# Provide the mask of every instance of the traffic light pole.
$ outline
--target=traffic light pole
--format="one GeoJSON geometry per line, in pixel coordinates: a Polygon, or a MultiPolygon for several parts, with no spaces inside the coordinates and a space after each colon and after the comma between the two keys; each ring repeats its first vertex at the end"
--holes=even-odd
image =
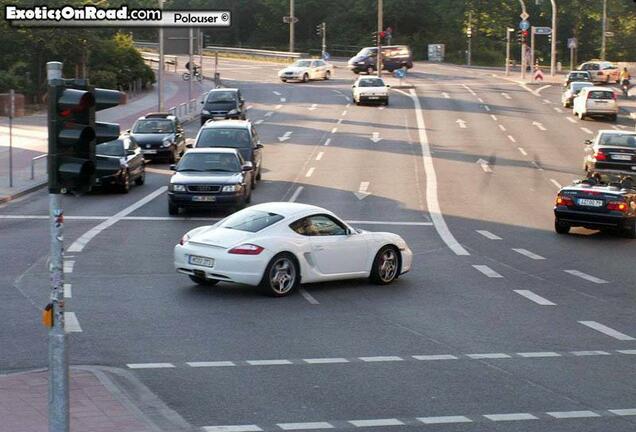
{"type": "Polygon", "coordinates": [[[511,31],[515,31],[514,30],[507,27],[506,30],[506,56],[505,75],[509,77],[510,61],[510,35],[511,31]]]}
{"type": "MultiPolygon", "coordinates": [[[[164,34],[163,27],[160,27],[158,31],[159,37],[159,53],[158,72],[157,76],[158,102],[158,111],[163,113],[164,107],[164,66],[165,68],[164,59],[164,34]]],[[[163,10],[163,0],[159,0],[159,8],[163,10]]]]}
{"type": "MultiPolygon", "coordinates": [[[[52,325],[49,330],[49,403],[48,407],[49,427],[49,432],[69,432],[70,428],[69,419],[69,368],[67,344],[67,337],[65,331],[64,308],[63,239],[63,210],[59,191],[49,192],[50,236],[50,262],[49,266],[51,285],[52,325]]],[[[62,79],[62,62],[47,62],[47,81],[62,79]]],[[[51,134],[54,111],[49,108],[48,114],[49,132],[49,140],[57,138],[51,134]]],[[[56,100],[48,100],[49,107],[55,107],[56,100]]]]}
{"type": "Polygon", "coordinates": [[[326,24],[324,21],[322,24],[322,59],[325,59],[326,47],[326,24]]]}
{"type": "Polygon", "coordinates": [[[295,16],[294,7],[294,0],[290,0],[290,8],[289,12],[290,20],[289,26],[290,24],[289,33],[289,52],[294,52],[294,42],[295,34],[294,36],[295,25],[294,20],[295,16]]]}
{"type": "Polygon", "coordinates": [[[381,33],[383,29],[383,0],[378,0],[377,23],[377,74],[378,77],[381,77],[382,71],[382,50],[381,33]]]}

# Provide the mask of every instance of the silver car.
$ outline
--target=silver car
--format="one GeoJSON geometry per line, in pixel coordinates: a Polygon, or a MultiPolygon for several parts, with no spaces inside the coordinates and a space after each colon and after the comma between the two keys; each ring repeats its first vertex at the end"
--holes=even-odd
{"type": "Polygon", "coordinates": [[[562,94],[561,100],[563,107],[568,108],[572,107],[573,101],[574,99],[579,93],[583,88],[593,86],[593,82],[575,81],[570,83],[570,84],[562,94]]]}

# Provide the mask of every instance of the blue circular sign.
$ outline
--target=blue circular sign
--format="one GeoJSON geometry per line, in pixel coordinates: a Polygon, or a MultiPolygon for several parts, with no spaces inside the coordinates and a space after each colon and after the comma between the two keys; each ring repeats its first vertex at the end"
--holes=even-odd
{"type": "Polygon", "coordinates": [[[325,52],[323,56],[324,61],[325,60],[329,60],[331,56],[330,55],[328,52],[325,52]]]}
{"type": "Polygon", "coordinates": [[[394,76],[397,78],[404,78],[406,75],[406,70],[404,69],[396,69],[394,72],[394,76]]]}
{"type": "Polygon", "coordinates": [[[525,20],[521,20],[519,24],[519,28],[522,30],[528,30],[530,26],[530,25],[529,21],[525,20]]]}

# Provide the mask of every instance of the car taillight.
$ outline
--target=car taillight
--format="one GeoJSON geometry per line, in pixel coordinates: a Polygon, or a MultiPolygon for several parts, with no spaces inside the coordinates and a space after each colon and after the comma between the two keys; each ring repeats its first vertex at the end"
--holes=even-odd
{"type": "Polygon", "coordinates": [[[601,151],[599,151],[594,154],[594,158],[598,161],[603,161],[607,159],[607,156],[601,151]]]}
{"type": "Polygon", "coordinates": [[[190,238],[191,237],[187,234],[186,234],[180,239],[179,244],[179,245],[183,245],[182,246],[188,242],[190,238]]]}
{"type": "Polygon", "coordinates": [[[263,247],[257,245],[251,244],[243,244],[232,248],[227,252],[231,254],[250,255],[257,255],[261,253],[264,249],[263,247]]]}
{"type": "Polygon", "coordinates": [[[611,201],[607,203],[607,209],[615,211],[626,212],[628,208],[627,203],[619,201],[611,201]]]}
{"type": "Polygon", "coordinates": [[[572,198],[568,196],[558,195],[556,199],[556,205],[561,206],[573,206],[574,204],[572,198]]]}

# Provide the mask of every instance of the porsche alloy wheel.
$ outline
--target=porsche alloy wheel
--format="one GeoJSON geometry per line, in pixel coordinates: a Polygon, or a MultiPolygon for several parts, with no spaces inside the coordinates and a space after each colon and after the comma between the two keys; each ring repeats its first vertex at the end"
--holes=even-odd
{"type": "Polygon", "coordinates": [[[398,252],[394,246],[384,246],[377,254],[373,266],[371,274],[371,278],[373,282],[384,285],[392,282],[397,278],[400,264],[398,254],[398,252]]]}
{"type": "Polygon", "coordinates": [[[299,283],[299,272],[296,262],[291,254],[285,253],[281,253],[273,258],[268,265],[264,274],[263,280],[261,282],[261,288],[269,295],[276,297],[280,297],[288,295],[296,288],[299,283]]]}

